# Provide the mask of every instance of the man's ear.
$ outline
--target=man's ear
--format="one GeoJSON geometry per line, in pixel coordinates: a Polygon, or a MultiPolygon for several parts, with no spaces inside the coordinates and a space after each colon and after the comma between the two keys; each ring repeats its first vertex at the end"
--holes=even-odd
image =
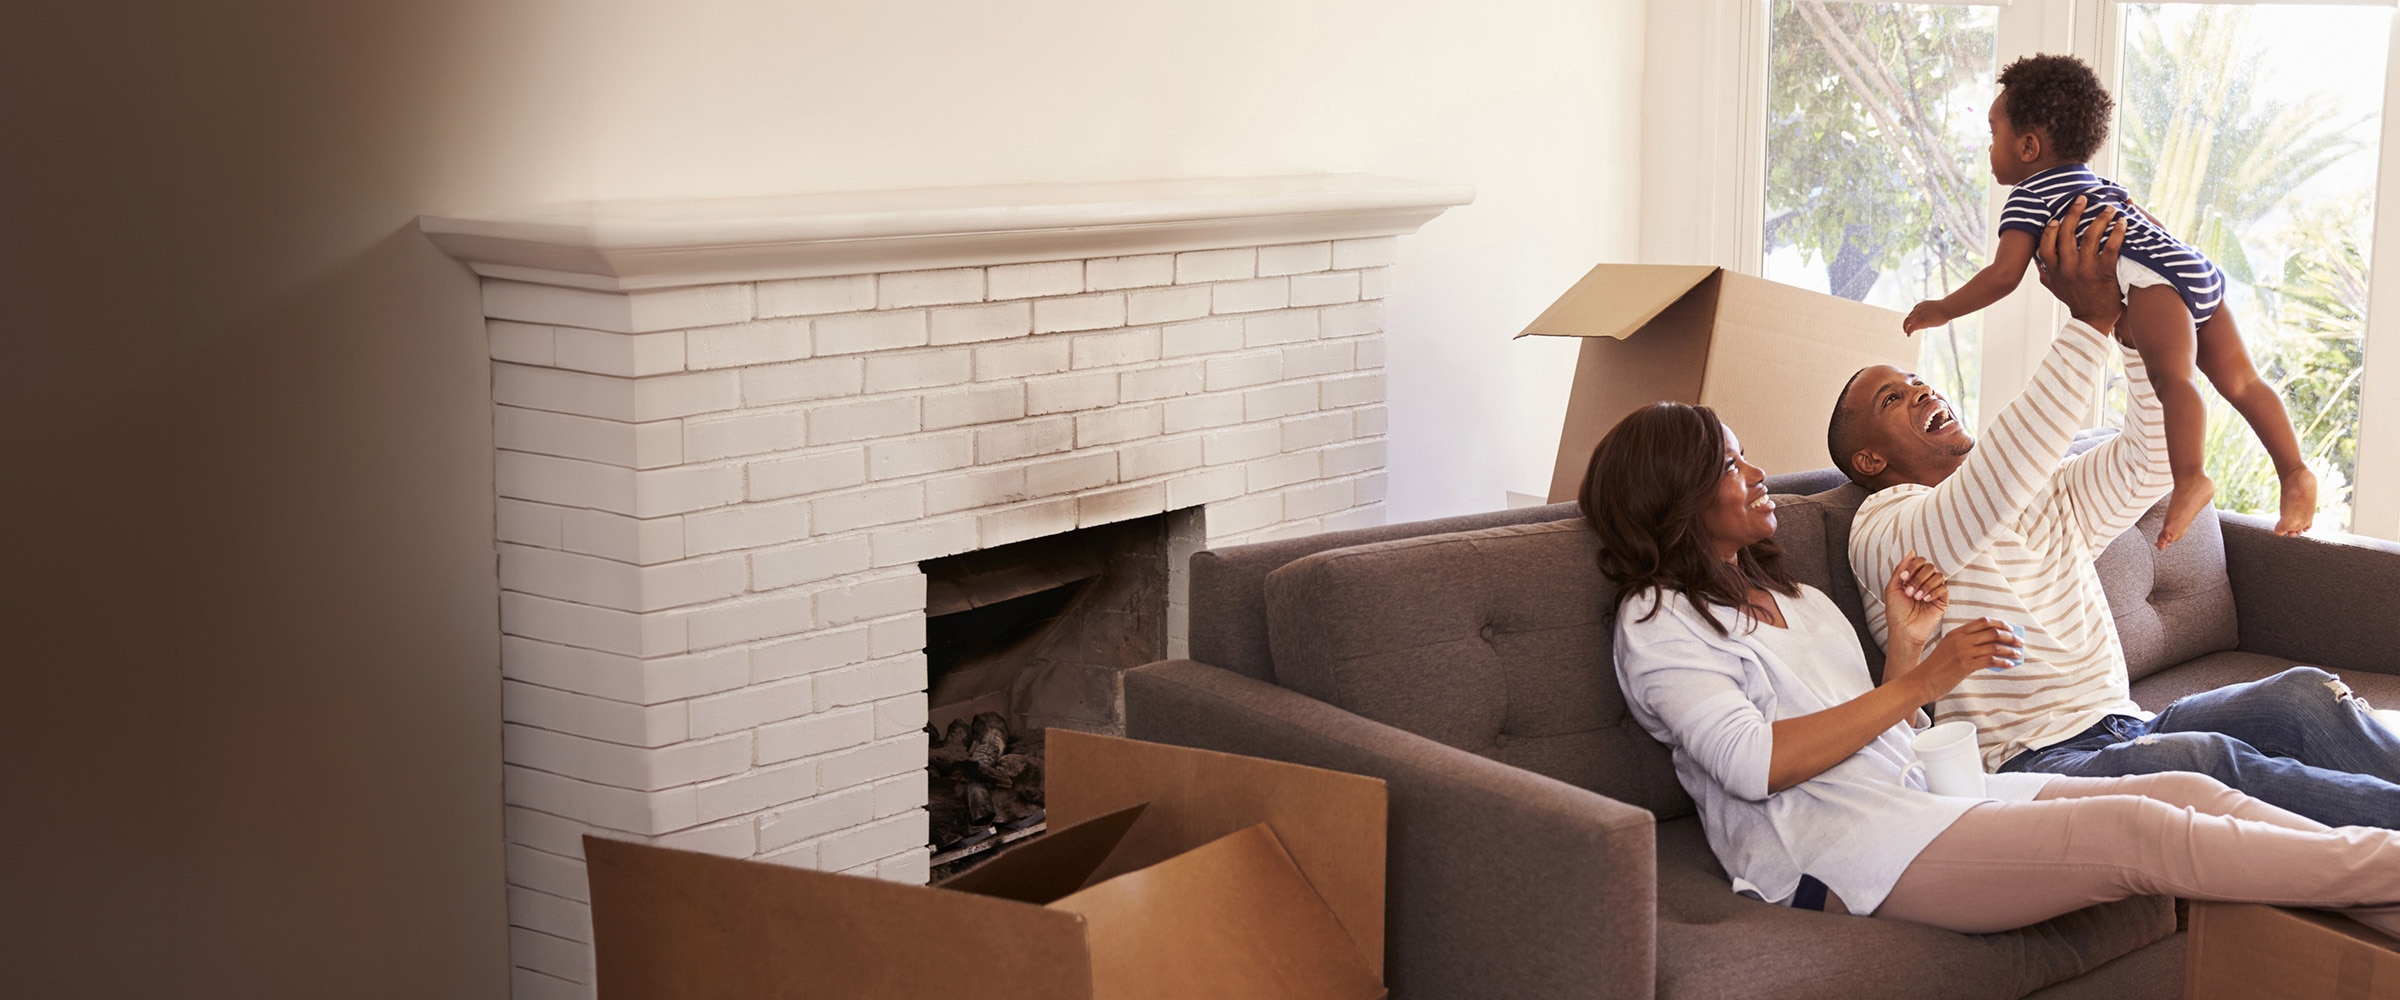
{"type": "Polygon", "coordinates": [[[1880,475],[1888,466],[1886,460],[1874,450],[1862,448],[1853,453],[1851,465],[1862,477],[1873,478],[1880,475]]]}

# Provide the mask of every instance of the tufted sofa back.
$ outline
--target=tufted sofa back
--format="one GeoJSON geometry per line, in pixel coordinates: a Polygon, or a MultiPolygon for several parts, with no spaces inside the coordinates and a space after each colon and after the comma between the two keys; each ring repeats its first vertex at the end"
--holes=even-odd
{"type": "Polygon", "coordinates": [[[1276,683],[1368,718],[1648,809],[1663,820],[1693,812],[1674,776],[1668,753],[1631,719],[1613,673],[1609,617],[1617,592],[1597,571],[1597,536],[1578,519],[1418,537],[1325,551],[1292,562],[1266,575],[1265,596],[1276,683]]]}
{"type": "MultiPolygon", "coordinates": [[[[2203,511],[2183,540],[2161,552],[2153,547],[2164,518],[2163,502],[2110,544],[2095,561],[2127,659],[2129,681],[2212,652],[2236,648],[2238,632],[2219,521],[2213,509],[2203,511]]],[[[1778,496],[1778,542],[1795,577],[1826,592],[1853,622],[1874,674],[1880,681],[1883,656],[1865,622],[1863,598],[1847,556],[1851,522],[1866,491],[1848,484],[1810,496],[1778,496]]]]}
{"type": "MultiPolygon", "coordinates": [[[[1267,680],[1376,721],[1646,808],[1663,820],[1689,814],[1692,805],[1674,778],[1668,753],[1632,721],[1614,676],[1609,615],[1617,593],[1596,568],[1596,537],[1580,519],[1505,524],[1320,549],[1263,569],[1257,590],[1267,680]]],[[[2161,553],[2151,547],[2164,513],[2156,509],[2107,548],[2097,561],[2134,678],[2236,644],[2237,634],[2219,524],[2207,511],[2183,541],[2161,553]]],[[[1865,629],[1862,599],[1847,559],[1849,526],[1864,491],[1848,484],[1808,496],[1778,495],[1778,541],[1794,576],[1828,593],[1852,620],[1875,673],[1880,676],[1881,652],[1865,629]]],[[[1207,612],[1195,595],[1195,647],[1207,612]]]]}

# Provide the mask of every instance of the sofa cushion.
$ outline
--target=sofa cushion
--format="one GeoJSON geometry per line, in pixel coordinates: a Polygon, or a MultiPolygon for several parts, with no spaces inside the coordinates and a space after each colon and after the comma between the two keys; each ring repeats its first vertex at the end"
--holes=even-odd
{"type": "Polygon", "coordinates": [[[2236,648],[2239,637],[2231,584],[2227,574],[2222,531],[2214,508],[2202,510],[2183,539],[2161,551],[2154,546],[2165,517],[2163,501],[2104,549],[2095,562],[2116,623],[2131,678],[2137,680],[2166,667],[2207,654],[2236,648]]]}
{"type": "MultiPolygon", "coordinates": [[[[2299,664],[2284,658],[2239,651],[2213,652],[2190,661],[2153,672],[2132,684],[2132,695],[2145,709],[2156,712],[2180,697],[2229,685],[2262,679],[2299,664]]],[[[2378,708],[2400,708],[2400,676],[2354,670],[2336,672],[2355,694],[2378,708]]]]}
{"type": "Polygon", "coordinates": [[[1900,921],[1812,912],[1764,903],[1734,894],[1695,817],[1660,823],[1658,831],[1658,998],[1774,997],[1779,998],[2013,998],[2081,974],[2174,933],[2173,903],[2165,897],[2137,897],[2079,910],[2027,928],[1990,935],[1964,935],[1900,921]]]}
{"type": "Polygon", "coordinates": [[[1667,750],[1647,735],[1627,712],[1610,656],[1614,588],[1598,572],[1596,535],[1580,520],[1500,527],[1384,542],[1316,553],[1294,561],[1266,576],[1265,595],[1276,683],[1378,722],[1609,796],[1667,817],[1689,814],[1693,807],[1675,779],[1667,750]]]}
{"type": "Polygon", "coordinates": [[[1310,553],[1398,538],[1478,529],[1506,524],[1547,522],[1580,517],[1573,502],[1323,533],[1202,551],[1191,556],[1189,571],[1189,655],[1193,659],[1261,680],[1272,679],[1271,651],[1268,645],[1263,580],[1275,569],[1310,553]]]}
{"type": "Polygon", "coordinates": [[[1857,508],[1868,495],[1860,486],[1844,484],[1811,496],[1777,497],[1777,541],[1784,554],[1786,567],[1795,578],[1825,592],[1852,622],[1872,675],[1880,683],[1884,656],[1881,647],[1868,629],[1860,590],[1850,568],[1846,547],[1857,508]]]}

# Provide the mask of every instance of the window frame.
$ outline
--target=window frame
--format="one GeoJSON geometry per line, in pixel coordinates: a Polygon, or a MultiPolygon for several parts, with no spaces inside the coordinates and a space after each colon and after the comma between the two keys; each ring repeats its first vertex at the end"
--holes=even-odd
{"type": "MultiPolygon", "coordinates": [[[[1757,276],[1763,270],[1767,29],[1770,0],[1650,0],[1644,81],[1643,192],[1644,204],[1690,206],[1691,213],[1645,213],[1641,242],[1643,260],[1660,263],[1710,263],[1757,276]]],[[[2352,486],[2352,533],[2400,541],[2400,126],[2400,13],[2395,14],[2387,47],[2384,124],[2378,146],[2375,220],[2372,231],[2356,466],[2352,486]]],[[[1997,65],[2036,52],[2069,52],[2090,63],[2113,92],[2120,92],[2123,9],[2129,0],[1904,0],[1927,4],[1998,7],[1997,65]]],[[[2065,317],[2063,309],[2035,282],[2027,282],[1985,312],[1980,390],[1989,412],[2019,394],[2065,317]]],[[[2400,8],[2400,0],[2159,0],[2182,3],[2400,8]]],[[[2106,175],[2118,166],[2114,134],[2092,161],[2106,175]]],[[[1994,185],[1987,203],[1987,225],[1995,225],[2007,191],[1994,185]]]]}

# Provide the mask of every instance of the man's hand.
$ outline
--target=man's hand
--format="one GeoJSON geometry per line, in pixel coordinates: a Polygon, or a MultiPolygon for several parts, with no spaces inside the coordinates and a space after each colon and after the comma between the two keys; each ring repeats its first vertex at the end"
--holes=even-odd
{"type": "Polygon", "coordinates": [[[1947,606],[1947,581],[1945,575],[1916,552],[1910,551],[1895,570],[1884,591],[1888,645],[1920,649],[1939,623],[1947,606]]]}
{"type": "Polygon", "coordinates": [[[2087,198],[2078,195],[2060,218],[2051,220],[2038,241],[2036,259],[2042,284],[2068,308],[2072,317],[2108,335],[2125,309],[2116,274],[2119,254],[2126,235],[2126,226],[2113,205],[2105,205],[2089,230],[2077,236],[2087,198]]]}

